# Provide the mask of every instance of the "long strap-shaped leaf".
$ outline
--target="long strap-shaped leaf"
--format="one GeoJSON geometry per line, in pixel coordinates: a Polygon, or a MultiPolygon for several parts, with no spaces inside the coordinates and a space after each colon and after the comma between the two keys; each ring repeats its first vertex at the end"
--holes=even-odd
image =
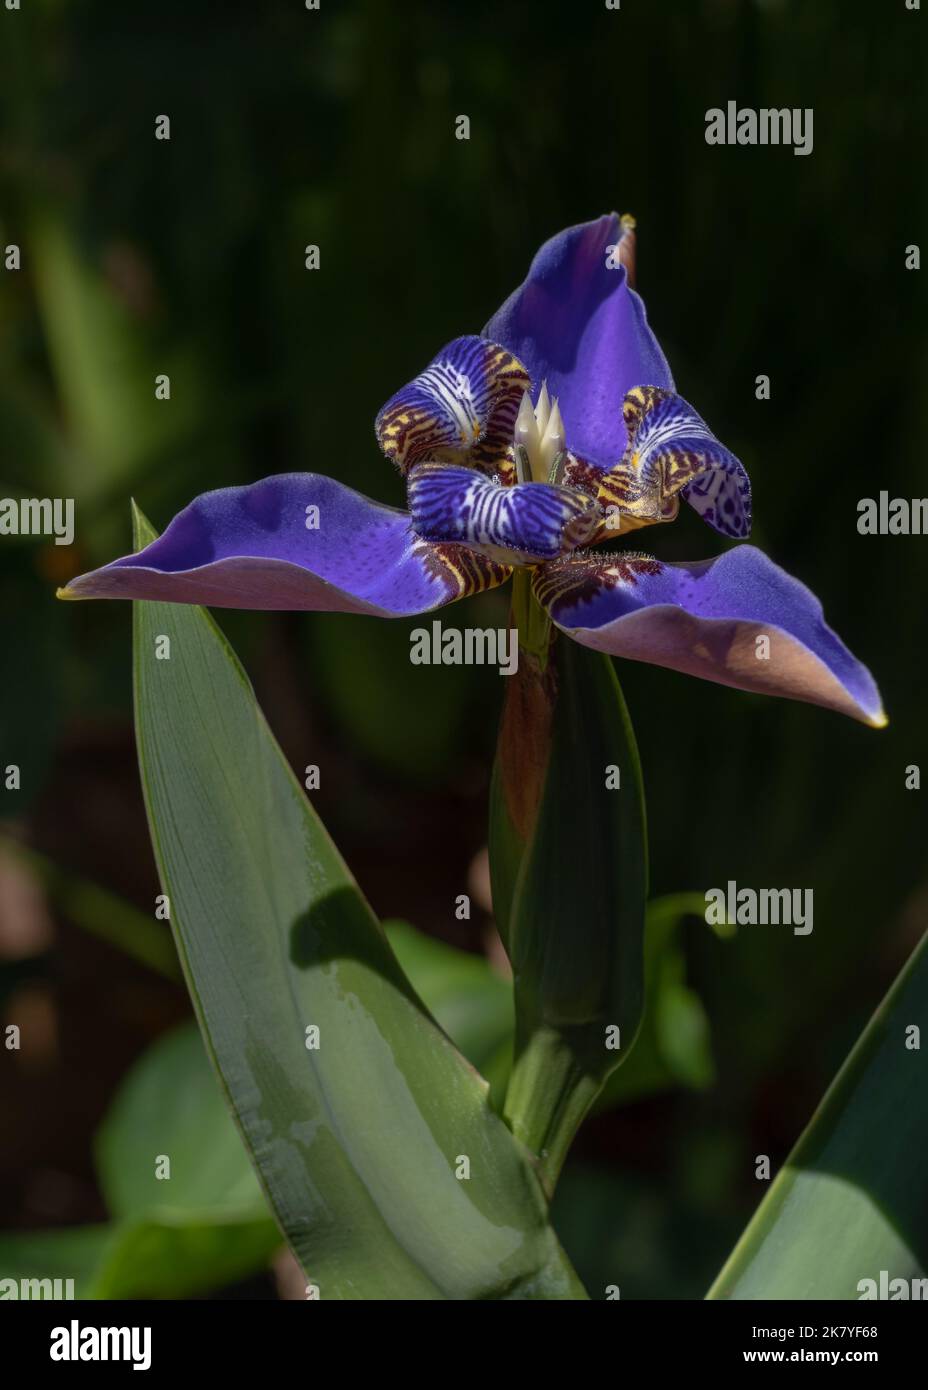
{"type": "Polygon", "coordinates": [[[708,1295],[709,1299],[859,1299],[862,1295],[886,1298],[891,1280],[903,1280],[910,1295],[910,1280],[923,1278],[928,1270],[928,1100],[924,1040],[928,1040],[928,939],[926,935],[868,1025],[761,1204],[708,1295]]]}
{"type": "MultiPolygon", "coordinates": [[[[218,628],[202,609],[141,602],[134,604],[136,720],[140,767],[154,848],[180,956],[203,1034],[239,1128],[281,1228],[321,1298],[364,1299],[585,1298],[548,1222],[543,1194],[527,1155],[487,1103],[486,1086],[429,1016],[407,983],[378,924],[294,777],[258,708],[247,678],[218,628]]],[[[154,537],[149,523],[136,515],[136,547],[154,537]]]]}

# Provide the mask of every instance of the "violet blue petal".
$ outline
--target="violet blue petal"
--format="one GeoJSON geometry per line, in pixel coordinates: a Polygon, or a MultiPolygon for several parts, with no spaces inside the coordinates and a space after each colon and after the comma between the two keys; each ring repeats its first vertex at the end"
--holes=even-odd
{"type": "Polygon", "coordinates": [[[642,300],[628,285],[625,267],[607,268],[608,247],[618,245],[623,233],[615,213],[564,230],[541,246],[531,265],[527,278],[488,322],[483,335],[508,349],[525,365],[537,390],[545,379],[550,395],[558,397],[569,449],[604,470],[622,458],[627,443],[622,413],[623,399],[633,386],[646,384],[674,390],[669,366],[650,327],[642,300]]]}
{"type": "Polygon", "coordinates": [[[142,550],[72,580],[59,594],[64,598],[125,598],[200,604],[219,608],[339,611],[366,613],[387,617],[405,616],[436,609],[465,595],[504,582],[510,570],[460,545],[431,546],[413,533],[407,513],[374,502],[325,475],[294,473],[270,477],[248,486],[224,488],[201,495],[175,517],[160,537],[142,550]]]}
{"type": "Polygon", "coordinates": [[[570,556],[537,570],[534,590],[559,628],[583,645],[621,657],[656,664],[744,690],[784,696],[825,706],[879,728],[887,722],[873,677],[826,624],[820,602],[807,587],[783,571],[754,546],[741,545],[714,559],[672,564],[629,554],[570,556]]]}

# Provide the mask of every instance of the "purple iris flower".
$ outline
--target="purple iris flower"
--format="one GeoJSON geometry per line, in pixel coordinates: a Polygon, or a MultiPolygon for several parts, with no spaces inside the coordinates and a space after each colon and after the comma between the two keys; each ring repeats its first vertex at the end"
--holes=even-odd
{"type": "Polygon", "coordinates": [[[886,723],[875,681],[826,623],[815,595],[750,545],[738,545],[714,559],[669,563],[621,546],[628,533],[675,518],[682,498],[720,534],[739,541],[750,533],[750,485],[744,469],[680,395],[629,278],[634,246],[630,220],[611,215],[566,229],[541,246],[524,281],[478,335],[460,337],[443,348],[425,370],[387,402],[375,421],[379,444],[407,482],[408,511],[383,506],[321,474],[292,473],[203,494],[177,515],[159,538],[142,550],[72,580],[61,593],[64,598],[129,598],[237,608],[342,611],[400,617],[436,610],[470,593],[502,584],[518,566],[530,570],[533,594],[559,630],[582,644],[619,657],[655,663],[731,686],[810,701],[878,726],[886,723]]]}

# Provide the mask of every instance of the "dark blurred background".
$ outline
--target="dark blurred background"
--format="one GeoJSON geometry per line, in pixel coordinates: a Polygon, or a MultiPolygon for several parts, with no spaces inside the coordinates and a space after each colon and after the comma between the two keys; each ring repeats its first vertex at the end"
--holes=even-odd
{"type": "MultiPolygon", "coordinates": [[[[129,605],[56,605],[55,584],[130,549],[129,496],[161,527],[198,491],[301,468],[326,471],[372,496],[401,506],[402,488],[372,438],[376,409],[451,337],[480,329],[551,233],[612,208],[638,216],[638,286],[681,390],[747,465],[755,487],[755,542],[822,596],[828,619],[879,679],[891,724],[880,734],[821,710],[742,694],[650,667],[620,669],[645,767],[655,896],[737,883],[815,889],[815,930],[808,939],[757,926],[722,940],[693,918],[682,929],[688,987],[707,1022],[706,1067],[593,1117],[576,1143],[557,1202],[557,1226],[587,1281],[621,1283],[623,1297],[701,1297],[761,1194],[753,1156],[781,1163],[841,1060],[926,924],[925,793],[905,788],[905,767],[925,760],[924,617],[928,583],[924,536],[859,537],[856,502],[866,496],[922,497],[927,416],[924,272],[905,270],[905,247],[925,239],[925,16],[893,0],[646,0],[453,4],[280,0],[250,5],[24,0],[22,11],[0,10],[0,245],[20,245],[22,270],[0,270],[0,496],[75,497],[78,532],[69,549],[30,539],[0,538],[0,766],[21,765],[22,789],[0,791],[0,1021],[23,1024],[23,1048],[0,1051],[0,1229],[76,1228],[106,1220],[92,1140],[131,1064],[190,1011],[172,970],[133,753],[129,605]],[[742,105],[814,108],[814,153],[705,145],[705,111],[731,99],[742,105]],[[171,402],[154,399],[156,374],[171,375],[171,402]],[[454,139],[456,115],[470,115],[471,140],[454,139]],[[321,247],[321,270],[303,268],[308,243],[321,247]],[[757,374],[771,376],[772,399],[755,399],[757,374]],[[170,143],[153,137],[160,114],[171,117],[170,143]]],[[[455,920],[454,895],[478,883],[501,678],[483,668],[410,668],[408,624],[340,615],[220,615],[289,758],[324,769],[315,804],[375,908],[470,953],[493,951],[489,914],[455,920]]],[[[723,547],[688,509],[654,544],[668,558],[701,558],[723,547]]],[[[504,624],[506,591],[471,600],[461,624],[504,624]]],[[[249,1283],[215,1278],[259,1294],[275,1286],[256,1270],[249,1283]]]]}

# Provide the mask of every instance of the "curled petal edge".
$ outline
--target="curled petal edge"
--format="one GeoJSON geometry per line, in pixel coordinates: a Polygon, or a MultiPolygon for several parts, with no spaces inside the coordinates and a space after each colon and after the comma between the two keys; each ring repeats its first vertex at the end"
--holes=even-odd
{"type": "Polygon", "coordinates": [[[835,710],[877,729],[888,723],[876,685],[868,669],[856,660],[824,620],[820,603],[811,591],[751,546],[740,546],[713,560],[673,565],[631,555],[570,557],[537,573],[534,591],[562,632],[582,645],[615,656],[661,666],[738,689],[799,700],[835,710]],[[712,606],[721,606],[730,592],[733,611],[730,615],[693,611],[699,598],[695,583],[716,569],[712,606]],[[813,648],[782,624],[790,615],[809,626],[810,635],[844,675],[844,680],[813,648]],[[691,601],[666,601],[676,582],[691,601]],[[769,659],[758,659],[759,637],[769,641],[769,659]],[[771,618],[748,610],[769,603],[771,618]],[[780,623],[771,616],[778,604],[781,610],[780,623]],[[612,567],[611,579],[603,583],[603,573],[612,567]],[[577,620],[582,617],[598,619],[591,625],[577,620]],[[613,603],[617,616],[607,616],[613,603]]]}

